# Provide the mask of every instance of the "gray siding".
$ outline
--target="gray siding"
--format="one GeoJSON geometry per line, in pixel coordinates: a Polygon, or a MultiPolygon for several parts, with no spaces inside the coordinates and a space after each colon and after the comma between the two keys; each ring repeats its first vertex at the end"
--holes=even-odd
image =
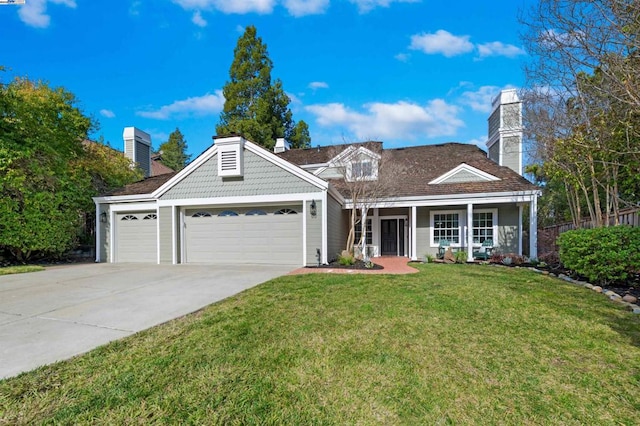
{"type": "Polygon", "coordinates": [[[497,248],[498,251],[504,253],[518,253],[518,224],[519,226],[518,214],[519,210],[516,204],[509,204],[507,205],[498,205],[498,239],[499,245],[497,248]]]}
{"type": "Polygon", "coordinates": [[[164,194],[161,199],[207,198],[214,197],[232,197],[313,192],[320,191],[316,187],[277,166],[246,150],[244,150],[244,176],[240,178],[222,178],[217,175],[217,155],[212,157],[179,183],[164,194]]]}
{"type": "Polygon", "coordinates": [[[330,196],[327,199],[328,206],[327,207],[328,222],[327,229],[328,248],[327,259],[330,261],[337,257],[345,247],[348,233],[348,211],[342,209],[342,206],[330,196]]]}
{"type": "Polygon", "coordinates": [[[506,129],[510,129],[517,128],[521,126],[521,122],[520,105],[518,102],[513,104],[507,104],[502,106],[503,111],[502,114],[502,127],[506,129]]]}
{"type": "Polygon", "coordinates": [[[318,176],[325,179],[336,178],[344,178],[343,174],[339,169],[334,167],[335,168],[328,168],[319,174],[318,176]]]}
{"type": "Polygon", "coordinates": [[[483,182],[487,180],[465,170],[461,170],[441,183],[455,183],[476,182],[483,182]]]}
{"type": "Polygon", "coordinates": [[[173,259],[173,253],[172,246],[173,248],[172,233],[172,207],[159,207],[159,218],[160,258],[160,263],[172,263],[173,259]]]}
{"type": "Polygon", "coordinates": [[[307,238],[306,242],[307,248],[306,265],[315,265],[318,263],[317,252],[318,248],[322,252],[322,215],[323,209],[321,201],[316,200],[316,205],[317,213],[315,217],[311,216],[310,210],[311,210],[310,206],[311,202],[306,202],[306,226],[307,238]]]}
{"type": "MultiPolygon", "coordinates": [[[[97,241],[97,248],[101,262],[107,262],[109,261],[108,257],[109,249],[108,243],[109,239],[109,235],[108,235],[110,224],[108,223],[103,223],[99,220],[97,224],[100,230],[100,241],[97,241]]],[[[98,216],[104,211],[109,219],[109,211],[107,205],[99,205],[98,216]]]]}
{"type": "MultiPolygon", "coordinates": [[[[496,204],[492,205],[474,205],[474,209],[485,209],[498,208],[498,244],[496,247],[496,252],[509,253],[518,253],[518,208],[516,204],[496,204]]],[[[416,254],[418,258],[422,258],[427,254],[435,255],[437,252],[437,247],[430,247],[430,212],[440,210],[460,210],[466,212],[466,206],[442,206],[433,208],[421,207],[417,207],[417,236],[416,240],[417,252],[416,254]]]]}
{"type": "Polygon", "coordinates": [[[502,165],[508,167],[513,170],[520,174],[521,174],[520,165],[520,154],[521,138],[518,136],[512,136],[503,138],[503,160],[502,165]]]}
{"type": "Polygon", "coordinates": [[[499,154],[500,145],[500,141],[498,140],[489,148],[488,153],[489,158],[494,161],[494,162],[499,164],[500,163],[499,154]]]}
{"type": "Polygon", "coordinates": [[[488,121],[488,135],[490,136],[494,134],[499,130],[500,126],[500,108],[497,108],[491,115],[488,121]]]}

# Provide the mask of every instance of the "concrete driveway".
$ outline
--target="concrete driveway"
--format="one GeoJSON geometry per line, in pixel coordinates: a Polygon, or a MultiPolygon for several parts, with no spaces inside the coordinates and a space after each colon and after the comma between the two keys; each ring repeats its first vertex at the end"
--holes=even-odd
{"type": "Polygon", "coordinates": [[[294,267],[255,265],[225,266],[183,265],[100,264],[83,264],[49,268],[44,271],[34,273],[0,276],[0,378],[4,378],[86,352],[98,346],[195,311],[203,307],[290,271],[294,267]]]}

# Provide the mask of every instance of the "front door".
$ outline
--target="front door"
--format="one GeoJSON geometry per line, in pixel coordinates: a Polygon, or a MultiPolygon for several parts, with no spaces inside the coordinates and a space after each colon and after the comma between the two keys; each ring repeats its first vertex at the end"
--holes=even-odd
{"type": "Polygon", "coordinates": [[[380,223],[381,231],[381,247],[380,254],[382,255],[405,256],[405,219],[395,218],[393,219],[381,219],[380,223]]]}
{"type": "Polygon", "coordinates": [[[397,249],[398,247],[398,219],[385,219],[381,221],[381,255],[398,255],[397,249]]]}

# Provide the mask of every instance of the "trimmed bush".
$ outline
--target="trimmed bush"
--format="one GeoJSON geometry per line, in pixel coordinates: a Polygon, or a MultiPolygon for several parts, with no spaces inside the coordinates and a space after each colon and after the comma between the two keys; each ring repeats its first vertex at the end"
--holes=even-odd
{"type": "Polygon", "coordinates": [[[613,282],[626,280],[630,274],[640,271],[640,229],[627,226],[615,226],[602,228],[574,230],[563,233],[558,237],[557,242],[559,249],[560,260],[564,266],[587,278],[592,282],[600,284],[607,284],[613,282]]]}

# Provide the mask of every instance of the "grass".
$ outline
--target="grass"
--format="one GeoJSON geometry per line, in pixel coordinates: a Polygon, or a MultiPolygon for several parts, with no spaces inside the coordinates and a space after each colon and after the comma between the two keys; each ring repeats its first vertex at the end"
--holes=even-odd
{"type": "Polygon", "coordinates": [[[5,275],[24,273],[35,272],[44,270],[44,267],[35,265],[22,265],[18,266],[14,266],[0,267],[0,276],[5,275]]]}
{"type": "Polygon", "coordinates": [[[282,277],[211,306],[199,312],[102,347],[75,359],[49,366],[0,382],[0,423],[124,424],[133,422],[243,424],[637,424],[640,407],[640,319],[597,294],[530,271],[483,266],[420,264],[421,273],[401,276],[316,274],[282,277]]]}

